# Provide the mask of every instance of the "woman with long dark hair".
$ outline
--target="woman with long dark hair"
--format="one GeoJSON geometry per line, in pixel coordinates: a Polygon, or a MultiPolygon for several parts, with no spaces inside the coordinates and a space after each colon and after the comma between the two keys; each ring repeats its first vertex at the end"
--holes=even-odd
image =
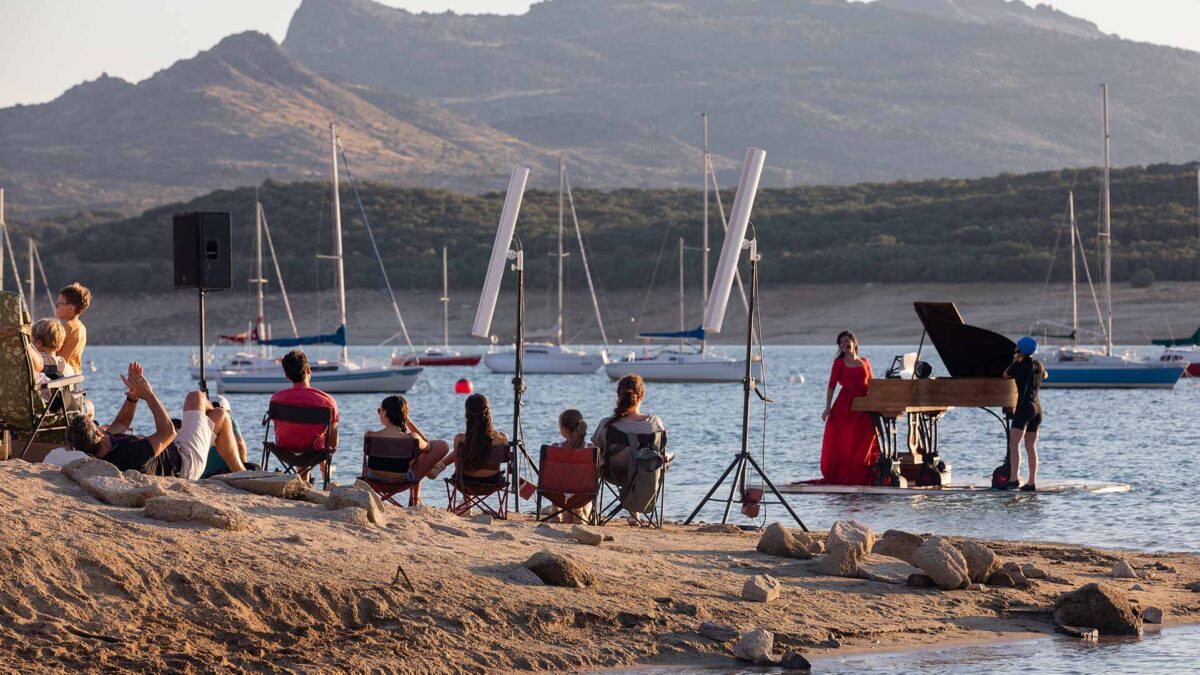
{"type": "Polygon", "coordinates": [[[821,458],[822,483],[841,485],[871,485],[874,481],[878,449],[873,426],[867,414],[851,410],[853,399],[866,395],[872,372],[869,360],[858,355],[858,341],[853,332],[846,330],[837,336],[838,352],[832,366],[826,397],[826,406],[821,418],[826,422],[821,458]],[[834,401],[835,390],[840,384],[841,390],[834,401]]]}
{"type": "Polygon", "coordinates": [[[488,399],[482,394],[475,393],[469,396],[465,403],[465,432],[455,435],[453,449],[433,469],[438,473],[451,463],[456,464],[456,473],[473,482],[501,482],[504,478],[501,465],[486,462],[493,446],[508,444],[508,436],[493,427],[492,416],[488,399]]]}
{"type": "MultiPolygon", "coordinates": [[[[449,446],[445,440],[431,440],[418,428],[409,415],[409,404],[403,396],[392,395],[384,398],[378,409],[378,415],[382,428],[375,431],[367,431],[364,435],[364,439],[371,437],[413,439],[417,441],[420,452],[420,457],[403,471],[385,471],[373,469],[367,469],[367,477],[375,480],[399,482],[409,480],[419,480],[427,476],[431,477],[435,476],[434,467],[445,458],[449,451],[449,446]]],[[[420,481],[412,489],[413,496],[419,501],[420,497],[420,481]]]]}
{"type": "Polygon", "coordinates": [[[645,387],[643,379],[638,374],[631,374],[620,379],[617,385],[617,402],[612,415],[601,420],[592,438],[592,442],[601,449],[604,458],[606,478],[621,477],[628,474],[633,449],[627,447],[609,453],[609,436],[615,434],[622,439],[625,434],[643,434],[664,433],[662,450],[666,450],[665,426],[659,416],[641,411],[641,405],[645,398],[645,387]]]}

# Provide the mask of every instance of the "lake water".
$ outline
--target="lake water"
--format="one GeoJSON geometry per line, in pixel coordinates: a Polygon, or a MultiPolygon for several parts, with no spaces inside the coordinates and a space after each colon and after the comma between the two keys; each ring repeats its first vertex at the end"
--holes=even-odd
{"type": "MultiPolygon", "coordinates": [[[[1083,479],[1126,482],[1134,488],[1126,494],[1014,494],[1010,496],[896,497],[825,495],[788,495],[789,502],[809,527],[824,530],[839,518],[857,518],[879,531],[890,528],[978,537],[1054,541],[1144,550],[1200,551],[1200,534],[1193,505],[1200,469],[1196,425],[1200,417],[1200,380],[1183,380],[1172,390],[1043,391],[1045,421],[1039,442],[1040,480],[1083,479]]],[[[649,384],[643,408],[661,415],[669,430],[669,445],[678,456],[668,478],[666,518],[683,520],[736,454],[740,443],[741,384],[649,384]]],[[[818,477],[823,424],[820,417],[833,349],[821,347],[767,347],[767,393],[776,402],[767,407],[763,456],[763,406],[753,399],[750,447],[775,483],[818,477]]],[[[86,357],[94,361],[98,372],[88,375],[87,389],[102,421],[110,420],[120,405],[123,388],[118,377],[130,360],[140,360],[168,410],[177,416],[186,390],[194,386],[187,373],[193,349],[185,347],[113,347],[89,347],[86,357]]],[[[463,376],[491,400],[496,427],[511,433],[512,405],[511,376],[492,374],[481,365],[474,368],[426,368],[417,386],[407,394],[413,418],[431,437],[450,438],[462,429],[463,396],[454,394],[454,382],[463,376]]],[[[529,375],[523,415],[526,444],[534,454],[541,443],[555,440],[557,413],[568,406],[582,410],[591,428],[613,408],[616,387],[601,372],[593,375],[529,375]]],[[[987,482],[994,467],[1002,461],[1005,447],[999,422],[977,409],[956,409],[942,419],[941,446],[956,483],[987,482]]],[[[361,434],[379,426],[376,413],[381,394],[340,394],[341,422],[335,480],[353,480],[361,465],[361,434]]],[[[269,395],[230,394],[233,409],[255,461],[261,459],[262,419],[269,395]]],[[[880,373],[900,347],[866,348],[865,352],[880,373]]],[[[353,355],[383,359],[389,350],[355,347],[353,355]]],[[[426,485],[425,499],[444,504],[441,486],[426,485]]],[[[780,507],[765,506],[766,521],[787,518],[780,507]]],[[[711,505],[700,516],[710,521],[720,519],[719,508],[711,505]]],[[[144,409],[139,412],[139,429],[148,430],[151,420],[144,409]]]]}
{"type": "MultiPolygon", "coordinates": [[[[1043,391],[1045,419],[1040,441],[1040,480],[1087,479],[1130,483],[1133,491],[1121,494],[1015,494],[1001,496],[905,497],[790,495],[789,502],[810,528],[826,529],[837,519],[854,518],[880,531],[890,528],[972,537],[1052,541],[1153,551],[1200,551],[1200,536],[1194,504],[1200,468],[1196,426],[1200,418],[1200,380],[1183,380],[1171,391],[1043,391]]],[[[1193,672],[1200,652],[1200,631],[1182,626],[1135,641],[1120,640],[1089,644],[1071,640],[1040,640],[1011,644],[909,652],[885,657],[849,656],[819,660],[816,672],[910,672],[955,673],[978,667],[993,672],[1070,673],[1105,672],[1193,672]]],[[[644,408],[663,417],[677,458],[668,478],[667,519],[684,519],[739,449],[741,409],[741,384],[650,384],[644,408]]],[[[820,417],[833,349],[826,347],[767,347],[766,355],[768,394],[776,402],[768,407],[764,433],[763,406],[756,401],[752,410],[751,448],[776,483],[818,477],[823,424],[820,417]]],[[[194,386],[187,373],[193,347],[89,347],[86,357],[96,362],[97,372],[88,375],[87,389],[103,422],[113,417],[123,397],[119,377],[129,360],[140,360],[168,410],[177,416],[185,392],[194,386]]],[[[462,428],[463,396],[454,394],[454,381],[465,376],[491,400],[497,427],[511,432],[511,377],[491,374],[482,365],[474,368],[427,368],[417,386],[407,394],[414,420],[432,437],[450,438],[462,428]]],[[[523,416],[526,443],[532,449],[555,439],[557,414],[568,406],[582,410],[591,427],[612,410],[615,386],[601,373],[585,376],[529,376],[523,416]]],[[[985,482],[1003,457],[1005,444],[999,423],[981,410],[957,409],[942,420],[942,454],[953,465],[954,482],[985,482]]],[[[377,426],[378,394],[339,395],[341,447],[334,479],[349,482],[361,468],[360,434],[377,426]]],[[[254,461],[261,458],[262,418],[269,395],[229,395],[254,461]]],[[[901,347],[867,347],[865,354],[881,374],[901,347]]],[[[445,504],[442,486],[427,483],[424,497],[433,504],[445,504]]],[[[787,519],[781,507],[766,507],[758,523],[787,519]]],[[[355,357],[386,358],[389,349],[354,348],[355,357]]],[[[709,522],[721,518],[717,505],[701,513],[709,522]]],[[[144,409],[139,411],[138,428],[146,430],[151,420],[144,409]]],[[[749,522],[734,508],[735,522],[749,522]]]]}

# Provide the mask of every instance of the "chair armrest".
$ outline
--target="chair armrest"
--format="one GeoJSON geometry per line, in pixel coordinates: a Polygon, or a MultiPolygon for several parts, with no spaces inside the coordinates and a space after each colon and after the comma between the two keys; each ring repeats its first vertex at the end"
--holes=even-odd
{"type": "Polygon", "coordinates": [[[84,382],[86,376],[82,375],[78,375],[51,380],[43,386],[49,389],[56,389],[70,387],[84,382]]]}

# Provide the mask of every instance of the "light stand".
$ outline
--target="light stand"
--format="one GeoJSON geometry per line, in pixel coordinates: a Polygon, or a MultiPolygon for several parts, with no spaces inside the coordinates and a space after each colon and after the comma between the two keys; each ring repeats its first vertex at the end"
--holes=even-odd
{"type": "Polygon", "coordinates": [[[781,504],[801,528],[807,532],[807,528],[749,452],[749,430],[750,396],[755,387],[752,368],[754,324],[757,308],[758,284],[758,264],[760,260],[755,239],[750,239],[744,243],[749,252],[750,280],[746,334],[745,371],[743,382],[743,401],[741,443],[740,451],[683,524],[691,524],[704,506],[713,499],[713,495],[732,473],[734,477],[727,497],[724,501],[725,505],[721,523],[727,523],[736,494],[738,502],[745,503],[747,464],[753,469],[779,501],[773,502],[758,502],[762,504],[781,504]]]}
{"type": "Polygon", "coordinates": [[[205,366],[206,356],[206,324],[205,301],[205,289],[202,281],[198,290],[199,306],[199,338],[200,342],[199,379],[199,390],[203,392],[207,395],[208,392],[207,387],[205,366]]]}
{"type": "Polygon", "coordinates": [[[514,503],[513,511],[519,514],[521,481],[520,472],[520,457],[524,456],[532,468],[536,466],[529,457],[524,444],[521,423],[522,396],[525,389],[523,374],[524,339],[524,254],[518,238],[514,249],[509,251],[508,256],[513,262],[511,269],[516,272],[517,285],[516,333],[514,359],[514,375],[512,379],[514,408],[513,413],[513,434],[510,440],[511,450],[509,458],[509,473],[512,484],[511,489],[514,503]]]}

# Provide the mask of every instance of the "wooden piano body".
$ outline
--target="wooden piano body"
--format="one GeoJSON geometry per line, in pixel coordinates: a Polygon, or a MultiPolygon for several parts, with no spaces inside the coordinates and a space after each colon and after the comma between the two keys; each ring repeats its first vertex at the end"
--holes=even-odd
{"type": "Polygon", "coordinates": [[[949,408],[982,408],[998,420],[1003,428],[1003,437],[998,441],[997,458],[1006,453],[1009,422],[1018,399],[1015,383],[1001,376],[1012,359],[1015,343],[990,331],[965,324],[953,303],[916,302],[914,307],[929,337],[951,377],[922,379],[872,379],[868,386],[868,394],[853,401],[851,409],[869,414],[874,425],[880,453],[875,484],[887,487],[946,485],[950,482],[950,466],[941,459],[938,443],[938,422],[949,408]],[[900,452],[896,422],[902,418],[907,418],[906,452],[900,452]]]}

